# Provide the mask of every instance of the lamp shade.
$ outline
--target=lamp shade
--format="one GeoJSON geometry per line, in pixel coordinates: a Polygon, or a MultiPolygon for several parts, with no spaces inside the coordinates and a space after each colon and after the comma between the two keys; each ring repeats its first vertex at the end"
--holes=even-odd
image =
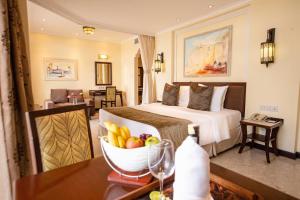
{"type": "Polygon", "coordinates": [[[261,64],[266,64],[268,67],[268,63],[272,63],[274,62],[275,44],[272,42],[264,42],[262,43],[261,44],[261,49],[260,47],[261,54],[260,58],[261,62],[261,64]]]}
{"type": "Polygon", "coordinates": [[[158,73],[159,72],[161,72],[161,64],[162,64],[160,60],[156,59],[155,62],[155,70],[154,71],[158,73]]]}
{"type": "Polygon", "coordinates": [[[106,54],[99,54],[98,57],[99,59],[106,60],[108,59],[108,55],[106,54]]]}
{"type": "Polygon", "coordinates": [[[155,63],[155,67],[154,71],[157,72],[157,73],[162,71],[162,65],[164,62],[164,56],[163,52],[159,53],[158,52],[156,60],[154,61],[155,63]]]}

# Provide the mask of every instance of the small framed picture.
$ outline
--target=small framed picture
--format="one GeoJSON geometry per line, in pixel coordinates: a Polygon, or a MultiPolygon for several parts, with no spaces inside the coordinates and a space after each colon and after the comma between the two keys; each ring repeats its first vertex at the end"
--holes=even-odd
{"type": "Polygon", "coordinates": [[[52,81],[61,81],[59,80],[68,81],[72,81],[77,80],[77,75],[78,61],[74,59],[70,59],[50,58],[45,58],[44,60],[45,80],[52,81]]]}

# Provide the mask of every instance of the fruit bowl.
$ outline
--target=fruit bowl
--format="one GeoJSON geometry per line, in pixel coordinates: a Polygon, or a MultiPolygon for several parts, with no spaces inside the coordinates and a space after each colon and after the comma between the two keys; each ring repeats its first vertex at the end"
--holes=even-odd
{"type": "Polygon", "coordinates": [[[107,136],[104,136],[100,138],[102,150],[104,155],[106,154],[106,155],[111,162],[116,166],[122,170],[128,172],[139,172],[143,170],[148,168],[148,151],[149,147],[147,146],[137,148],[127,149],[116,147],[112,145],[108,142],[108,140],[107,136]]]}

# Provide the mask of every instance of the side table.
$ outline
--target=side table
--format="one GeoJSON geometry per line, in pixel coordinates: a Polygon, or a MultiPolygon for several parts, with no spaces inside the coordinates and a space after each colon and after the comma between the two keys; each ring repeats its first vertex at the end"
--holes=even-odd
{"type": "Polygon", "coordinates": [[[270,149],[269,144],[271,142],[273,150],[276,156],[280,155],[279,154],[277,147],[277,137],[278,131],[284,120],[279,118],[275,118],[269,117],[264,121],[260,121],[248,119],[241,120],[240,122],[242,130],[242,143],[239,150],[239,153],[242,153],[247,141],[247,139],[251,139],[251,143],[250,147],[252,148],[254,144],[255,141],[260,141],[265,143],[265,149],[267,162],[270,163],[269,153],[270,149]],[[257,131],[257,127],[266,129],[265,135],[258,134],[257,131]],[[248,134],[247,130],[247,126],[252,126],[252,133],[248,134]],[[270,120],[274,122],[269,122],[270,120]]]}

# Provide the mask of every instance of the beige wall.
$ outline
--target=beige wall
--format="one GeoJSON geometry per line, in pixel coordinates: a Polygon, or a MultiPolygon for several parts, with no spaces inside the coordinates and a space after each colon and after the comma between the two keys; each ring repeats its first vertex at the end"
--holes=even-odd
{"type": "Polygon", "coordinates": [[[156,96],[158,100],[162,100],[162,93],[164,88],[164,84],[167,82],[173,82],[173,75],[172,77],[173,71],[173,51],[173,34],[170,30],[169,32],[160,33],[159,35],[156,35],[156,52],[163,52],[164,54],[164,63],[162,67],[162,71],[161,73],[157,73],[153,76],[155,76],[156,84],[156,96]]]}
{"type": "Polygon", "coordinates": [[[285,122],[279,134],[279,148],[292,152],[296,151],[296,134],[298,107],[300,71],[298,65],[297,56],[298,52],[297,43],[299,44],[299,36],[300,32],[299,25],[299,18],[300,1],[296,0],[277,0],[276,3],[271,0],[256,0],[251,3],[250,12],[250,41],[249,50],[250,60],[247,96],[247,113],[255,112],[259,107],[259,105],[278,105],[280,111],[276,113],[266,113],[268,114],[284,118],[285,122]],[[276,33],[275,39],[276,45],[276,58],[275,63],[266,68],[259,64],[259,53],[257,45],[260,42],[265,40],[265,30],[272,27],[276,27],[276,33]]]}
{"type": "Polygon", "coordinates": [[[126,93],[127,103],[129,105],[135,105],[137,102],[137,95],[136,88],[137,82],[135,64],[135,57],[139,49],[139,45],[138,44],[134,44],[134,38],[133,38],[122,42],[121,46],[122,52],[122,57],[121,61],[122,65],[121,77],[122,83],[122,91],[123,89],[126,93]]]}
{"type": "Polygon", "coordinates": [[[296,139],[297,140],[296,143],[297,146],[296,151],[299,152],[300,152],[300,80],[299,82],[299,90],[298,105],[298,114],[297,118],[298,117],[297,132],[298,133],[296,139]]]}
{"type": "MultiPolygon", "coordinates": [[[[300,73],[299,66],[297,59],[297,49],[299,42],[299,20],[300,18],[298,13],[300,1],[294,0],[253,0],[247,8],[229,13],[180,29],[175,30],[173,39],[171,31],[162,33],[156,35],[156,42],[157,52],[164,51],[166,62],[165,70],[157,76],[157,86],[158,96],[161,95],[165,81],[171,81],[173,76],[172,70],[173,66],[172,61],[174,58],[174,80],[183,81],[247,81],[246,117],[255,112],[262,112],[259,110],[261,105],[265,105],[278,106],[279,111],[274,113],[264,112],[265,113],[272,116],[284,118],[285,122],[280,132],[278,144],[279,148],[293,153],[296,149],[296,134],[298,107],[300,73]],[[180,61],[180,53],[172,55],[172,45],[178,45],[177,41],[183,38],[181,36],[191,35],[216,29],[229,25],[233,25],[232,56],[231,75],[227,77],[214,77],[187,79],[183,77],[179,67],[183,67],[175,64],[180,61]],[[260,64],[260,43],[266,40],[266,30],[273,27],[277,29],[275,38],[276,46],[276,61],[267,68],[260,64]],[[174,38],[174,43],[171,42],[174,38]]],[[[298,136],[298,152],[300,149],[300,138],[298,136]]],[[[179,45],[177,50],[181,50],[179,45]]]]}
{"type": "Polygon", "coordinates": [[[43,34],[30,33],[30,44],[31,64],[32,80],[34,97],[35,103],[42,105],[45,99],[49,99],[50,95],[50,88],[59,88],[82,89],[86,92],[90,89],[95,89],[100,88],[95,85],[95,69],[94,62],[97,61],[97,55],[101,53],[105,53],[110,56],[108,62],[112,62],[113,74],[113,85],[117,85],[117,88],[122,88],[121,77],[121,44],[101,42],[97,42],[89,40],[84,40],[73,38],[54,36],[43,34]],[[45,81],[44,78],[45,77],[43,63],[43,59],[47,57],[73,59],[78,59],[78,80],[74,81],[45,81]]]}

